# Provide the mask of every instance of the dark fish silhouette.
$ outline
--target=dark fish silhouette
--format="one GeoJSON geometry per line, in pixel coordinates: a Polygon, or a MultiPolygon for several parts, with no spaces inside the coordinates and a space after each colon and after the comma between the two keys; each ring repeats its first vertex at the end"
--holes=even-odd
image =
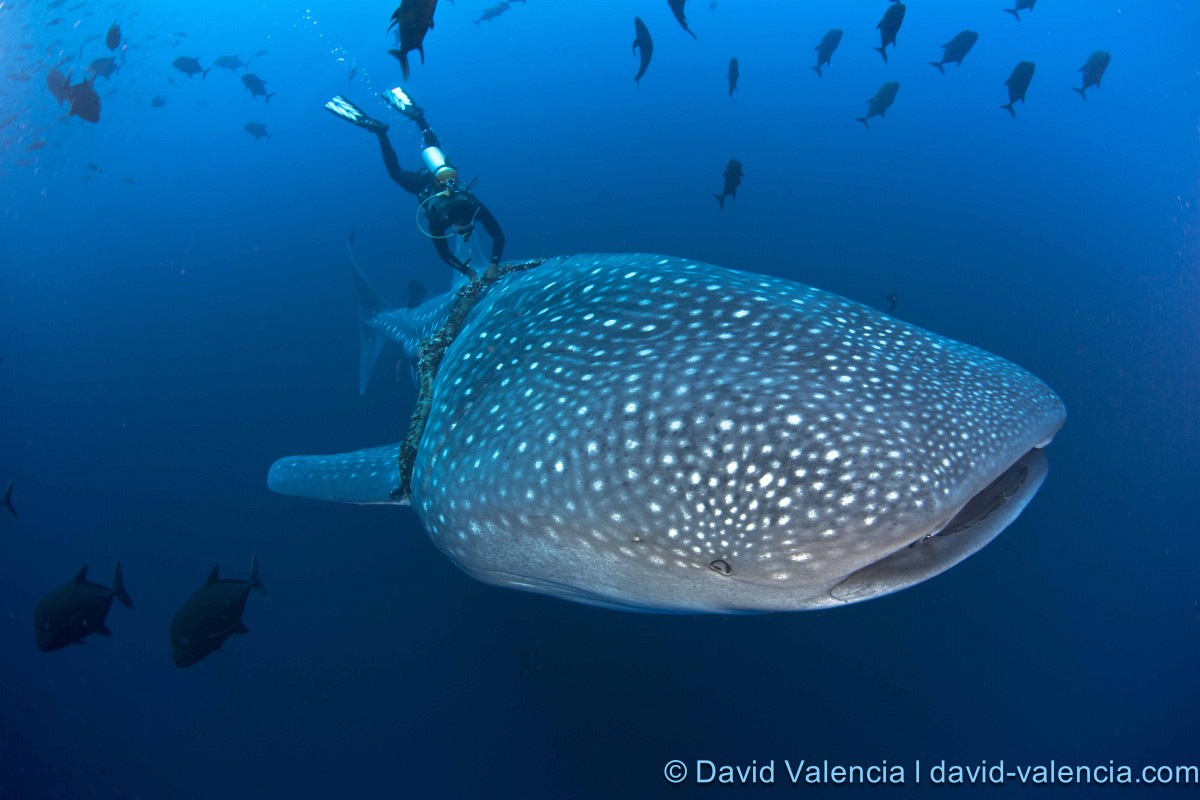
{"type": "Polygon", "coordinates": [[[718,201],[720,210],[724,210],[724,201],[725,197],[732,197],[736,199],[736,191],[741,182],[743,175],[743,168],[742,163],[735,158],[731,157],[723,174],[724,182],[722,193],[713,195],[718,201]]]}
{"type": "Polygon", "coordinates": [[[1107,51],[1098,50],[1092,53],[1085,64],[1079,71],[1083,73],[1083,84],[1081,88],[1071,87],[1086,101],[1086,90],[1094,86],[1099,88],[1103,76],[1110,63],[1111,57],[1107,51]]]}
{"type": "Polygon", "coordinates": [[[69,83],[70,79],[69,75],[65,75],[57,68],[52,68],[47,75],[47,87],[60,105],[69,99],[69,83]]]}
{"type": "Polygon", "coordinates": [[[894,101],[899,87],[899,81],[888,81],[883,84],[873,97],[868,100],[869,107],[866,116],[856,119],[869,129],[868,121],[871,117],[878,116],[883,117],[894,101]]]}
{"type": "Polygon", "coordinates": [[[1019,100],[1024,103],[1027,90],[1035,70],[1034,62],[1023,61],[1018,63],[1004,85],[1008,87],[1009,103],[1000,107],[1006,109],[1015,118],[1014,104],[1019,100]]]}
{"type": "Polygon", "coordinates": [[[120,46],[121,38],[121,31],[118,23],[114,22],[108,30],[105,39],[106,45],[109,50],[115,50],[120,46]]]}
{"type": "Polygon", "coordinates": [[[898,297],[895,291],[889,293],[886,299],[888,306],[887,311],[889,314],[893,313],[898,303],[898,297]]]}
{"type": "Polygon", "coordinates": [[[397,58],[400,63],[404,79],[408,80],[410,69],[407,54],[414,50],[419,53],[422,65],[424,61],[423,41],[428,31],[434,27],[434,16],[437,0],[402,0],[401,4],[393,13],[388,29],[398,26],[399,47],[387,51],[397,58]]]}
{"type": "Polygon", "coordinates": [[[114,597],[129,609],[133,609],[133,603],[125,588],[121,564],[117,561],[112,588],[87,581],[87,565],[83,567],[72,581],[50,592],[36,605],[34,617],[37,648],[41,651],[49,652],[74,644],[82,644],[85,637],[96,633],[108,637],[113,635],[105,624],[114,597]]]}
{"type": "Polygon", "coordinates": [[[695,33],[689,27],[686,18],[684,7],[686,0],[667,0],[670,9],[677,20],[684,30],[693,36],[693,38],[697,38],[695,33]]]}
{"type": "Polygon", "coordinates": [[[357,75],[357,70],[356,66],[352,66],[347,74],[347,81],[349,85],[357,75]]]}
{"type": "Polygon", "coordinates": [[[843,30],[834,28],[828,31],[814,49],[817,53],[817,65],[811,68],[818,74],[818,77],[822,77],[821,66],[830,64],[832,55],[839,45],[843,35],[843,30]]]}
{"type": "MultiPolygon", "coordinates": [[[[15,518],[20,518],[12,504],[13,482],[10,481],[0,502],[0,508],[7,508],[10,514],[15,518]]],[[[1,362],[3,357],[0,357],[1,362]]]]}
{"type": "Polygon", "coordinates": [[[248,73],[243,75],[241,79],[246,88],[250,91],[252,98],[259,96],[264,96],[264,103],[268,103],[270,98],[276,94],[266,92],[265,82],[253,73],[248,73]]]}
{"type": "Polygon", "coordinates": [[[944,52],[940,62],[928,62],[944,75],[944,63],[954,63],[960,66],[965,55],[972,49],[978,38],[978,33],[970,30],[963,30],[943,46],[944,52]]]}
{"type": "Polygon", "coordinates": [[[6,72],[6,77],[10,80],[25,82],[31,80],[33,76],[31,74],[22,72],[6,72]]]}
{"type": "Polygon", "coordinates": [[[221,647],[230,636],[250,632],[241,620],[250,590],[254,589],[263,594],[267,592],[259,577],[256,555],[252,561],[251,575],[248,580],[224,579],[219,578],[219,565],[214,567],[205,584],[188,598],[170,623],[170,634],[174,664],[181,668],[193,665],[221,647]]]}
{"type": "Polygon", "coordinates": [[[739,77],[739,67],[737,57],[730,59],[727,75],[729,96],[732,97],[737,85],[739,77]]]}
{"type": "MultiPolygon", "coordinates": [[[[482,12],[480,18],[472,21],[477,25],[481,22],[491,20],[500,16],[509,10],[512,2],[517,2],[518,0],[501,0],[501,2],[487,8],[482,12]]],[[[519,0],[519,1],[525,4],[526,0],[519,0]]]]}
{"type": "Polygon", "coordinates": [[[1023,10],[1032,11],[1037,0],[1016,0],[1015,7],[1010,9],[1002,9],[1007,13],[1012,14],[1020,23],[1019,11],[1023,10]]]}
{"type": "Polygon", "coordinates": [[[94,77],[81,83],[70,86],[68,90],[69,115],[77,116],[88,122],[98,123],[100,118],[100,97],[93,87],[94,77]]]}
{"type": "Polygon", "coordinates": [[[644,75],[651,61],[653,53],[653,42],[647,27],[639,17],[635,17],[635,39],[633,43],[632,50],[640,55],[640,66],[635,78],[635,84],[640,85],[640,80],[644,75]]]}
{"type": "Polygon", "coordinates": [[[114,57],[101,57],[92,61],[87,68],[87,72],[96,77],[103,77],[108,79],[121,68],[114,57]]]}
{"type": "Polygon", "coordinates": [[[166,105],[166,99],[160,96],[156,96],[151,99],[150,103],[151,107],[156,108],[160,108],[166,105]]]}
{"type": "Polygon", "coordinates": [[[902,3],[894,2],[888,8],[877,26],[881,39],[881,46],[873,49],[880,53],[886,64],[887,60],[886,47],[890,44],[895,48],[897,34],[902,24],[907,7],[902,3]]]}
{"type": "Polygon", "coordinates": [[[218,58],[214,61],[214,66],[224,69],[231,70],[235,70],[239,68],[246,70],[253,59],[253,55],[247,62],[242,62],[239,55],[225,55],[218,58]]]}
{"type": "Polygon", "coordinates": [[[271,135],[267,130],[267,128],[265,124],[253,122],[249,122],[245,124],[244,128],[247,132],[255,137],[256,141],[264,137],[269,139],[271,135]]]}
{"type": "Polygon", "coordinates": [[[176,69],[184,73],[190,78],[195,74],[202,74],[202,79],[206,78],[207,73],[211,68],[202,69],[198,58],[180,56],[171,63],[176,69]]]}

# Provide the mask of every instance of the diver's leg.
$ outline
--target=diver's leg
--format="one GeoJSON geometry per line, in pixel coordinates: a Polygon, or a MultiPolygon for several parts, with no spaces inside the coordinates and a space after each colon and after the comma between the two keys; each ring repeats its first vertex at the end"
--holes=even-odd
{"type": "Polygon", "coordinates": [[[400,166],[398,158],[385,129],[377,133],[384,162],[390,177],[405,190],[414,195],[419,195],[428,177],[416,171],[406,170],[400,166]]]}
{"type": "Polygon", "coordinates": [[[397,111],[414,122],[422,133],[424,147],[440,147],[440,142],[436,134],[429,125],[424,115],[423,109],[414,102],[408,94],[403,91],[399,86],[380,95],[383,99],[397,111]]]}

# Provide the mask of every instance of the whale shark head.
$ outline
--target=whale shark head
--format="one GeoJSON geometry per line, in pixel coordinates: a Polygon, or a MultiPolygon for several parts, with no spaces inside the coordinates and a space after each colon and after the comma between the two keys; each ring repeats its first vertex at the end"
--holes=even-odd
{"type": "MultiPolygon", "coordinates": [[[[1003,358],[925,331],[838,296],[789,281],[659,255],[567,256],[503,279],[484,293],[442,361],[413,472],[411,504],[438,548],[479,580],[603,606],[665,612],[775,611],[832,606],[886,594],[934,576],[981,548],[1013,520],[1039,487],[1047,469],[1041,451],[1064,421],[1064,405],[1044,383],[1003,358]]],[[[340,456],[284,458],[273,467],[269,483],[283,493],[362,502],[387,499],[397,477],[394,446],[340,456]]]]}

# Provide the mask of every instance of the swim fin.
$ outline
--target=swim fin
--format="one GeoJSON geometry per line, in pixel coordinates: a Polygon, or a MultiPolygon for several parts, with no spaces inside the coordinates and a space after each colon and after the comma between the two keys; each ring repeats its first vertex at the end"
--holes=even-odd
{"type": "Polygon", "coordinates": [[[380,97],[387,103],[397,111],[411,120],[415,120],[423,115],[423,109],[415,104],[409,96],[405,93],[401,87],[396,87],[380,95],[380,97]]]}
{"type": "Polygon", "coordinates": [[[333,114],[360,127],[375,133],[382,133],[388,131],[388,126],[384,123],[369,116],[353,103],[339,94],[326,103],[324,107],[333,114]]]}

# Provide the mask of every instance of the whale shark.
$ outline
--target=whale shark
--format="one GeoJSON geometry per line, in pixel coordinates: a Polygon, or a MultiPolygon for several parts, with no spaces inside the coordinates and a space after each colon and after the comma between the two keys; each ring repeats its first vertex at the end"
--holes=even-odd
{"type": "MultiPolygon", "coordinates": [[[[880,596],[923,582],[977,552],[1016,519],[1047,476],[1044,448],[1065,421],[1065,405],[1043,381],[1003,358],[928,331],[831,293],[788,280],[650,253],[557,256],[532,269],[504,275],[483,291],[440,361],[406,492],[396,443],[342,454],[282,457],[271,466],[267,485],[281,494],[342,502],[410,505],[437,548],[465,572],[484,582],[608,608],[665,613],[754,613],[834,607],[880,596]]],[[[411,309],[388,309],[360,277],[366,372],[383,339],[399,342],[409,356],[446,321],[454,298],[445,293],[411,309]]]]}

